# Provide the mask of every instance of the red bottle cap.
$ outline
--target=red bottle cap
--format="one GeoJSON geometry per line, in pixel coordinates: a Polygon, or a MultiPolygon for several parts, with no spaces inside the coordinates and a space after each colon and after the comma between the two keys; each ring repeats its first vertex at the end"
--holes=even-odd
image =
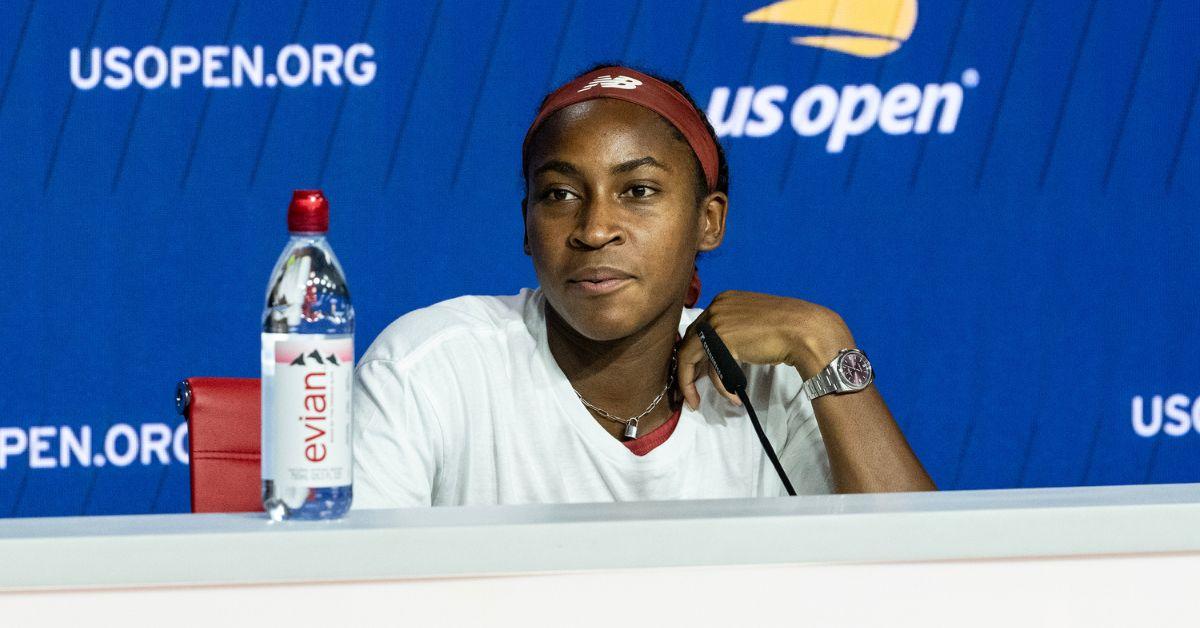
{"type": "Polygon", "coordinates": [[[288,211],[288,229],[292,232],[327,232],[329,224],[329,203],[321,190],[295,190],[288,211]]]}

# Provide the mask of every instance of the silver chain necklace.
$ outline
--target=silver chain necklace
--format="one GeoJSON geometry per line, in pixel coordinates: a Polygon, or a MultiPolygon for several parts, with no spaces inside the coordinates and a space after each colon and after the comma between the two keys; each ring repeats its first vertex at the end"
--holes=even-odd
{"type": "Polygon", "coordinates": [[[671,364],[667,383],[662,390],[642,413],[634,417],[627,419],[616,416],[584,399],[578,391],[572,387],[579,400],[588,408],[594,411],[605,419],[625,425],[624,438],[637,438],[638,421],[654,410],[664,397],[674,380],[677,356],[675,348],[673,348],[671,364]]]}

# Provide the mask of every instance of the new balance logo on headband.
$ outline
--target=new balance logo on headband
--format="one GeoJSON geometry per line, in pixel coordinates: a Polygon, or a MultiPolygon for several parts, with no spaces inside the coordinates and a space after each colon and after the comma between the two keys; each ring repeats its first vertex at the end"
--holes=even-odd
{"type": "Polygon", "coordinates": [[[583,92],[597,86],[609,88],[614,88],[631,90],[642,84],[642,81],[623,75],[619,75],[614,78],[610,75],[602,75],[595,78],[577,92],[583,92]]]}

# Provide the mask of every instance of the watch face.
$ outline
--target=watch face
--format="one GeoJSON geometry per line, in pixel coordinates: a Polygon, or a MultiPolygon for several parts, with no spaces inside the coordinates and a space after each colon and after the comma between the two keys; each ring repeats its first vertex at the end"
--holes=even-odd
{"type": "Polygon", "coordinates": [[[871,374],[872,368],[868,360],[861,352],[855,351],[845,354],[839,362],[838,367],[839,373],[845,381],[856,388],[864,388],[871,380],[871,374]]]}

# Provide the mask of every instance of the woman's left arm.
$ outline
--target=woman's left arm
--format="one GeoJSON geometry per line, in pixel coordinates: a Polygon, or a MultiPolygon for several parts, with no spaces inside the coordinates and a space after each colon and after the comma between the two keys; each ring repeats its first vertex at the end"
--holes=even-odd
{"type": "MultiPolygon", "coordinates": [[[[827,308],[801,300],[751,292],[730,291],[719,294],[697,320],[707,320],[738,361],[757,364],[787,364],[795,368],[806,381],[824,369],[841,349],[856,348],[853,337],[841,317],[827,308]]],[[[845,493],[937,490],[890,413],[874,384],[854,393],[824,395],[811,402],[827,451],[837,493],[845,493]]],[[[694,382],[708,373],[716,389],[740,406],[737,396],[725,390],[709,363],[697,336],[694,322],[683,339],[678,354],[678,382],[685,399],[694,409],[700,402],[694,382]]]]}

